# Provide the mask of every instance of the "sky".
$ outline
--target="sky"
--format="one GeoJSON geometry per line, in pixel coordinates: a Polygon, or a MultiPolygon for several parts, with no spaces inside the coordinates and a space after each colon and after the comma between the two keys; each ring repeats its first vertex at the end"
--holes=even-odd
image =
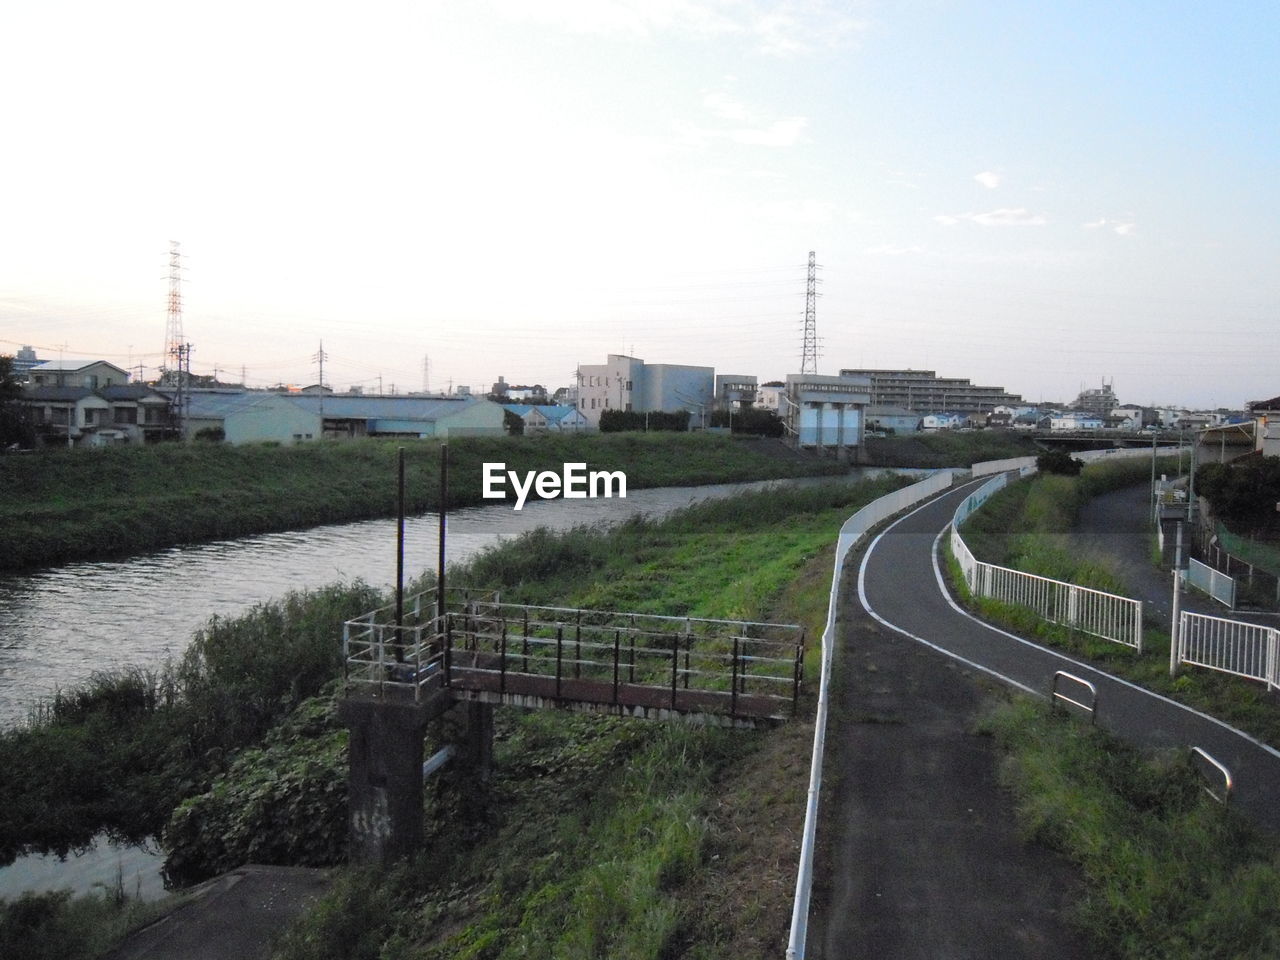
{"type": "Polygon", "coordinates": [[[42,0],[0,10],[0,353],[31,343],[41,357],[102,357],[154,376],[165,355],[170,241],[181,242],[183,327],[194,371],[257,386],[316,383],[322,342],[327,385],[405,391],[507,382],[567,386],[576,367],[618,353],[776,380],[800,369],[809,251],[817,253],[819,373],[854,367],[930,369],[1049,403],[1110,381],[1122,403],[1236,408],[1280,391],[1280,6],[1267,0],[1205,4],[1154,2],[643,0],[494,0],[328,3],[42,0]]]}

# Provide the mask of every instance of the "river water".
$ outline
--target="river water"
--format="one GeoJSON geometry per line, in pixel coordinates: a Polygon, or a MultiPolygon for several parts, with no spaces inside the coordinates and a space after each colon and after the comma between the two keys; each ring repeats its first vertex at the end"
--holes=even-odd
{"type": "MultiPolygon", "coordinates": [[[[24,722],[32,705],[60,688],[74,687],[96,671],[135,665],[155,667],[183,652],[192,634],[213,615],[232,616],[289,591],[360,578],[376,586],[392,586],[395,574],[396,521],[375,520],[181,547],[119,561],[77,563],[0,579],[0,727],[24,722]]],[[[546,500],[527,503],[520,512],[505,504],[459,509],[448,516],[448,562],[462,561],[494,543],[540,526],[560,530],[582,524],[613,524],[638,514],[661,516],[697,501],[785,483],[823,482],[819,479],[631,490],[625,499],[546,500]]],[[[162,894],[157,854],[141,848],[117,848],[103,842],[87,853],[60,863],[56,857],[27,856],[0,871],[0,897],[11,898],[23,891],[69,887],[80,893],[122,881],[126,891],[149,898],[162,894]]],[[[406,520],[405,581],[436,567],[438,522],[435,514],[406,520]]]]}

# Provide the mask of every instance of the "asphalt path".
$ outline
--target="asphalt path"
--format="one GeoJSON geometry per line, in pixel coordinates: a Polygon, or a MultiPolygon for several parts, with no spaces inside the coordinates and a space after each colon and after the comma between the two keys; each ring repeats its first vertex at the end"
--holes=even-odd
{"type": "Polygon", "coordinates": [[[974,481],[944,494],[893,523],[867,548],[859,574],[859,598],[864,608],[880,623],[969,667],[1036,695],[1047,698],[1056,672],[1064,671],[1092,683],[1097,689],[1097,721],[1121,736],[1143,746],[1168,749],[1202,748],[1229,769],[1235,782],[1232,803],[1272,830],[1280,828],[1280,752],[1216,719],[1103,672],[1091,666],[984,623],[960,608],[945,587],[938,552],[939,542],[958,504],[979,485],[974,481]]]}

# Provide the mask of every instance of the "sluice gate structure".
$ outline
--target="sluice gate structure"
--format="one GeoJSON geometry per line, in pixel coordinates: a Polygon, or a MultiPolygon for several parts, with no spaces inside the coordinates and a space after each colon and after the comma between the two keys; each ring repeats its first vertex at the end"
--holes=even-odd
{"type": "Polygon", "coordinates": [[[748,728],[778,724],[796,714],[804,668],[805,634],[799,626],[503,603],[498,594],[452,588],[440,593],[432,590],[354,618],[344,625],[345,692],[340,713],[350,732],[350,824],[353,860],[381,861],[412,852],[421,841],[425,726],[456,706],[465,705],[467,720],[461,759],[485,770],[492,752],[492,708],[499,705],[748,728]]]}

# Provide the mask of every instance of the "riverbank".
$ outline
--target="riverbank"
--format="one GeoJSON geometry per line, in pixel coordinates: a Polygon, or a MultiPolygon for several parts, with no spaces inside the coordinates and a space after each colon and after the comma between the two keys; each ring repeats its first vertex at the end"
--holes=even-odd
{"type": "MultiPolygon", "coordinates": [[[[440,444],[430,441],[397,442],[362,440],[281,447],[189,444],[74,450],[50,449],[26,456],[0,456],[0,569],[10,571],[82,560],[115,558],[178,545],[396,515],[396,449],[405,448],[407,510],[413,514],[438,508],[440,444]]],[[[456,439],[450,442],[450,508],[482,503],[482,463],[501,462],[517,472],[559,470],[568,462],[585,462],[591,470],[624,471],[629,489],[746,481],[847,472],[847,465],[795,454],[776,441],[740,440],[715,434],[606,434],[456,439]]]]}
{"type": "MultiPolygon", "coordinates": [[[[468,786],[445,778],[429,798],[428,823],[435,832],[420,860],[384,876],[344,870],[328,902],[288,939],[287,957],[513,955],[559,957],[576,948],[589,955],[664,956],[697,946],[704,957],[774,957],[784,948],[794,875],[794,840],[802,820],[811,724],[801,719],[769,732],[742,733],[547,712],[500,711],[496,772],[483,803],[464,802],[468,786]]],[[[57,844],[53,831],[79,824],[81,837],[104,825],[89,822],[82,801],[101,794],[105,818],[150,810],[152,822],[186,797],[167,829],[178,858],[170,866],[194,879],[236,860],[312,863],[339,860],[345,832],[345,734],[332,719],[331,695],[315,697],[333,674],[334,622],[372,598],[333,589],[266,607],[252,617],[212,623],[171,679],[141,677],[66,696],[52,724],[0,736],[15,795],[0,798],[6,820],[25,809],[28,822],[6,824],[9,839],[57,844]]],[[[663,523],[636,520],[609,534],[583,529],[561,534],[535,533],[492,550],[452,574],[452,582],[501,589],[505,598],[686,615],[804,622],[816,638],[825,610],[832,541],[848,513],[904,481],[888,477],[862,484],[824,484],[698,505],[663,523]]]]}

